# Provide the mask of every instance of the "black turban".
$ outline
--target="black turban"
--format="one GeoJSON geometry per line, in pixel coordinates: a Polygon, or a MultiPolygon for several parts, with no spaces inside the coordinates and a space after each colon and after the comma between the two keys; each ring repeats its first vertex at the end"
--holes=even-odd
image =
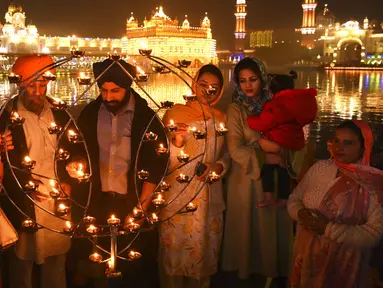
{"type": "MultiPolygon", "coordinates": [[[[128,89],[132,86],[133,81],[120,66],[118,63],[114,63],[97,81],[98,86],[100,87],[106,82],[113,82],[118,86],[122,88],[128,89]]],[[[93,64],[93,69],[94,77],[96,78],[111,65],[114,61],[111,59],[107,59],[102,62],[97,62],[93,64]]],[[[123,60],[118,61],[132,77],[136,77],[136,67],[128,63],[123,60]]]]}

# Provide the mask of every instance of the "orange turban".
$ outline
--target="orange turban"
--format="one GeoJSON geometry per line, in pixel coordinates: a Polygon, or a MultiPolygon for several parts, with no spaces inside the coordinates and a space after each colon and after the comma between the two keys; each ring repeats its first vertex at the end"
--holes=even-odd
{"type": "MultiPolygon", "coordinates": [[[[37,55],[32,55],[28,56],[24,56],[17,58],[12,68],[13,73],[21,76],[22,86],[26,85],[35,78],[33,77],[24,82],[25,78],[26,79],[41,69],[45,67],[50,64],[54,63],[51,57],[46,55],[39,56],[37,55]]],[[[54,74],[54,69],[48,69],[41,71],[41,74],[48,71],[54,74]]]]}

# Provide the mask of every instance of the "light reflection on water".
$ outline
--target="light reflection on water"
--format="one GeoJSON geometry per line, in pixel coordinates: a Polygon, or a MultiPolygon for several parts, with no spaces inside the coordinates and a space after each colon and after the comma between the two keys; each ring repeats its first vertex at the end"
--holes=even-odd
{"type": "MultiPolygon", "coordinates": [[[[311,87],[318,88],[319,92],[317,97],[319,106],[318,118],[311,128],[311,136],[317,140],[317,156],[322,158],[327,156],[326,147],[326,141],[332,134],[336,126],[344,119],[354,118],[369,121],[373,127],[381,126],[383,122],[383,71],[322,71],[298,72],[298,78],[296,82],[296,87],[311,87]]],[[[162,101],[184,102],[182,96],[190,90],[179,78],[172,74],[151,74],[148,82],[140,83],[147,92],[158,104],[162,101]]],[[[74,104],[87,87],[77,85],[76,75],[60,74],[56,81],[49,84],[48,89],[48,94],[57,97],[74,104]]],[[[10,85],[5,77],[0,79],[0,102],[4,100],[7,96],[16,93],[16,85],[10,85]]],[[[81,107],[99,95],[96,84],[84,96],[77,104],[81,107]]],[[[226,89],[224,96],[220,104],[220,108],[225,109],[231,98],[231,89],[226,89]]],[[[231,70],[224,70],[225,83],[230,83],[231,70]]],[[[135,90],[148,100],[151,107],[156,107],[137,86],[135,90]]]]}

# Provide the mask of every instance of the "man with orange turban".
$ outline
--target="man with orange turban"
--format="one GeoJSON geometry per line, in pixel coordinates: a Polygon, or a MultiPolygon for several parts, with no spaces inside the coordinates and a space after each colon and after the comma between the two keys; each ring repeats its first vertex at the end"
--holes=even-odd
{"type": "MultiPolygon", "coordinates": [[[[12,68],[13,73],[22,77],[19,85],[19,95],[8,102],[0,119],[0,128],[2,143],[4,147],[3,141],[7,141],[9,160],[12,166],[20,167],[25,155],[37,162],[32,175],[14,170],[16,176],[22,188],[31,180],[39,184],[38,190],[28,193],[41,208],[54,212],[55,200],[51,199],[49,194],[50,190],[48,180],[36,175],[43,175],[49,178],[55,179],[54,166],[54,157],[57,144],[57,135],[51,135],[48,131],[49,126],[53,122],[62,127],[68,119],[65,112],[53,109],[50,99],[46,96],[48,81],[42,77],[35,77],[47,71],[46,66],[54,63],[50,56],[41,56],[33,55],[18,58],[12,68]],[[16,111],[25,120],[22,125],[14,126],[9,125],[10,131],[5,131],[10,115],[16,111]]],[[[70,249],[70,240],[68,236],[55,233],[47,229],[26,229],[22,223],[27,219],[31,219],[45,227],[64,227],[65,222],[45,212],[27,197],[16,181],[7,162],[3,158],[4,170],[3,186],[11,201],[5,196],[0,197],[1,207],[19,234],[19,239],[14,246],[6,251],[5,260],[10,262],[2,266],[8,269],[7,273],[2,273],[3,278],[9,278],[9,287],[15,288],[20,287],[32,288],[32,271],[35,264],[40,265],[41,275],[41,287],[66,288],[65,271],[66,252],[70,249]],[[17,209],[11,202],[15,203],[17,209]]]]}

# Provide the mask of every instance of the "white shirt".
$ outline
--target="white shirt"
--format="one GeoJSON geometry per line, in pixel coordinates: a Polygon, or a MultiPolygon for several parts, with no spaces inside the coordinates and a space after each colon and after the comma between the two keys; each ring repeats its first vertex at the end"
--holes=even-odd
{"type": "MultiPolygon", "coordinates": [[[[51,122],[55,122],[53,114],[49,106],[48,100],[45,102],[43,112],[39,115],[27,110],[19,100],[18,105],[18,112],[25,120],[23,127],[30,158],[36,161],[36,165],[32,172],[38,174],[54,179],[54,157],[57,140],[57,136],[49,134],[48,128],[51,122]]],[[[20,233],[20,237],[15,247],[17,256],[21,259],[28,260],[33,260],[38,264],[43,264],[46,257],[67,253],[70,247],[70,239],[68,236],[56,233],[46,229],[40,229],[35,233],[20,233]]],[[[65,221],[57,218],[47,213],[35,205],[36,222],[49,228],[61,231],[65,225],[65,221]]],[[[44,184],[40,184],[38,189],[43,193],[49,193],[50,189],[49,180],[33,176],[36,179],[41,180],[44,184]]],[[[49,211],[54,212],[55,200],[52,199],[37,203],[49,211]]],[[[28,155],[21,155],[24,157],[28,155]]]]}
{"type": "Polygon", "coordinates": [[[121,112],[115,115],[108,111],[104,104],[101,104],[98,115],[98,119],[97,134],[99,146],[99,156],[100,174],[102,186],[102,191],[107,192],[111,191],[123,194],[127,194],[128,188],[128,183],[127,174],[129,169],[131,158],[131,130],[134,114],[135,100],[133,95],[131,94],[129,101],[122,110],[121,112]]]}

